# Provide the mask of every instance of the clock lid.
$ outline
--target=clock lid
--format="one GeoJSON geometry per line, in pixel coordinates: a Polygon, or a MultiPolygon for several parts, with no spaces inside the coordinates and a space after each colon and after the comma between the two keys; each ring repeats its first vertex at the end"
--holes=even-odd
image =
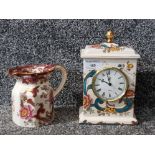
{"type": "Polygon", "coordinates": [[[136,53],[134,49],[129,47],[123,46],[119,46],[119,45],[112,42],[113,40],[114,35],[112,31],[108,31],[106,35],[107,39],[107,42],[102,43],[93,45],[87,45],[84,50],[83,48],[81,51],[81,58],[133,58],[137,59],[140,58],[140,55],[136,53]]]}

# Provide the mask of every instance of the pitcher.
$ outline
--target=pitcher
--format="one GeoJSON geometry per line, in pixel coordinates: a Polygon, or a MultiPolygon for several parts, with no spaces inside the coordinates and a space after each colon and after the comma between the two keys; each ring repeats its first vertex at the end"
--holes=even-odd
{"type": "Polygon", "coordinates": [[[65,68],[59,65],[45,64],[41,65],[30,65],[17,67],[9,69],[9,75],[12,76],[16,76],[17,80],[15,85],[12,91],[12,118],[14,123],[20,126],[25,127],[36,127],[42,125],[46,125],[50,123],[54,119],[54,115],[53,102],[55,97],[62,89],[66,81],[67,77],[67,73],[65,68]],[[62,79],[58,88],[54,89],[51,86],[48,79],[50,73],[54,71],[55,70],[59,70],[62,74],[62,79]]]}

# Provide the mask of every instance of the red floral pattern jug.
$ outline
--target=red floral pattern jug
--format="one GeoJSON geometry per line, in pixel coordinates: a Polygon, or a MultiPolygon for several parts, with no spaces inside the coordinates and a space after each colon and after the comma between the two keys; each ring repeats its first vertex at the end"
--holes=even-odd
{"type": "Polygon", "coordinates": [[[53,102],[55,97],[62,89],[66,81],[67,77],[67,73],[65,68],[59,65],[52,65],[44,64],[42,65],[30,65],[17,67],[9,69],[9,75],[12,76],[16,76],[17,80],[15,85],[12,91],[12,114],[13,122],[20,126],[25,127],[36,127],[42,125],[46,125],[50,123],[54,119],[54,115],[53,102]],[[62,79],[58,88],[54,89],[51,86],[48,79],[50,73],[54,71],[55,70],[59,70],[62,74],[62,79]]]}

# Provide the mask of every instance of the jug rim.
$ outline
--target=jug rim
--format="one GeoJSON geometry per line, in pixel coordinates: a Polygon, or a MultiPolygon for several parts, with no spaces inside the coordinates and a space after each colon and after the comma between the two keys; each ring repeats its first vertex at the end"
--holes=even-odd
{"type": "Polygon", "coordinates": [[[18,66],[8,69],[8,74],[11,76],[25,76],[38,75],[42,75],[47,74],[53,71],[55,66],[54,64],[30,64],[32,65],[28,65],[18,66]]]}

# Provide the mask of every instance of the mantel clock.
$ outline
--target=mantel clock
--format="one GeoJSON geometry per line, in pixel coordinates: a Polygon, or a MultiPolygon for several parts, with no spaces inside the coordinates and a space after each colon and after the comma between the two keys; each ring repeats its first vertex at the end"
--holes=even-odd
{"type": "Polygon", "coordinates": [[[114,35],[112,31],[108,31],[106,35],[107,39],[106,43],[97,44],[93,45],[87,45],[86,48],[81,50],[81,58],[83,58],[83,105],[80,109],[79,120],[80,123],[99,124],[136,124],[137,120],[134,114],[134,103],[136,80],[136,76],[137,60],[141,56],[135,52],[134,49],[113,43],[113,39],[114,35]]]}

